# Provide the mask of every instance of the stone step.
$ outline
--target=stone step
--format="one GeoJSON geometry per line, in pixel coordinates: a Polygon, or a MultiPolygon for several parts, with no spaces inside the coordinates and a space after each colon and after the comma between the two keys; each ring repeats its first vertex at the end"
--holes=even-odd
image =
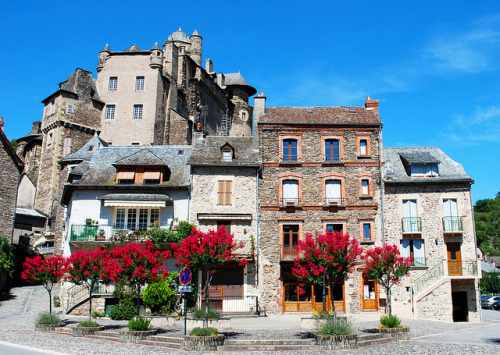
{"type": "Polygon", "coordinates": [[[158,346],[163,347],[175,349],[181,349],[183,344],[181,343],[174,343],[161,341],[145,340],[140,340],[136,342],[138,344],[154,346],[158,346]]]}
{"type": "Polygon", "coordinates": [[[224,343],[226,345],[237,345],[241,346],[252,345],[274,346],[279,345],[314,345],[315,343],[314,339],[291,339],[275,340],[271,340],[263,339],[265,340],[251,339],[226,339],[224,343]]]}
{"type": "Polygon", "coordinates": [[[381,333],[376,333],[372,334],[358,334],[358,342],[361,341],[366,341],[375,339],[379,339],[384,338],[383,334],[381,333]]]}
{"type": "Polygon", "coordinates": [[[120,336],[119,332],[115,332],[109,331],[103,330],[105,331],[96,332],[95,335],[97,336],[101,336],[117,338],[118,338],[119,340],[120,336]]]}
{"type": "Polygon", "coordinates": [[[358,339],[358,344],[357,342],[358,347],[364,347],[369,346],[382,344],[389,343],[395,341],[393,338],[384,338],[386,337],[382,338],[367,340],[359,341],[358,339]]]}
{"type": "Polygon", "coordinates": [[[316,350],[320,349],[315,345],[256,345],[248,345],[224,345],[218,347],[218,351],[299,351],[316,350]]]}
{"type": "Polygon", "coordinates": [[[86,337],[89,338],[103,340],[119,342],[120,340],[119,338],[115,337],[106,336],[98,335],[90,335],[86,337]]]}
{"type": "Polygon", "coordinates": [[[59,328],[55,328],[55,330],[51,332],[53,333],[62,334],[72,334],[72,329],[68,327],[57,327],[59,328]]]}
{"type": "Polygon", "coordinates": [[[184,339],[180,337],[171,337],[159,335],[154,335],[156,336],[150,336],[149,335],[148,340],[160,342],[175,343],[182,344],[184,339]]]}

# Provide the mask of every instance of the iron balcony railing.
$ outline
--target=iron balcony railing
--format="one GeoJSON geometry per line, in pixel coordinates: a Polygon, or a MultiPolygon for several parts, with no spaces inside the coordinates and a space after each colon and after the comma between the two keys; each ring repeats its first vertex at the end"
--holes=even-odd
{"type": "Polygon", "coordinates": [[[403,217],[402,220],[402,227],[403,233],[412,233],[421,232],[422,230],[422,225],[421,218],[419,217],[403,217]]]}
{"type": "MultiPolygon", "coordinates": [[[[125,225],[71,225],[70,238],[71,241],[101,241],[108,242],[114,239],[118,239],[131,233],[138,231],[145,231],[150,229],[154,227],[159,227],[156,224],[152,225],[143,225],[140,229],[134,228],[129,228],[125,225]]],[[[160,228],[167,228],[167,226],[160,226],[160,228]]]]}
{"type": "Polygon", "coordinates": [[[439,279],[444,276],[444,271],[443,264],[444,263],[440,262],[430,269],[417,279],[413,283],[413,290],[414,294],[417,294],[439,279]]]}
{"type": "MultiPolygon", "coordinates": [[[[209,308],[216,310],[223,312],[238,313],[258,313],[258,305],[257,296],[209,296],[209,308]]],[[[203,296],[202,301],[202,307],[206,306],[205,305],[205,299],[203,296]]]]}
{"type": "Polygon", "coordinates": [[[413,257],[412,260],[411,265],[417,267],[425,267],[426,265],[426,261],[425,257],[413,257]]]}
{"type": "Polygon", "coordinates": [[[345,204],[344,198],[338,197],[327,197],[325,198],[324,199],[324,206],[344,206],[345,204]]]}
{"type": "Polygon", "coordinates": [[[284,207],[289,207],[300,206],[302,201],[302,199],[300,198],[282,198],[281,201],[281,206],[284,207]]]}
{"type": "Polygon", "coordinates": [[[444,232],[462,232],[463,230],[463,218],[465,217],[460,217],[456,216],[452,217],[447,216],[449,217],[443,217],[443,228],[444,232]]]}
{"type": "Polygon", "coordinates": [[[280,161],[282,163],[296,163],[300,162],[301,158],[301,156],[297,154],[291,154],[289,155],[282,155],[280,161]]]}
{"type": "Polygon", "coordinates": [[[478,268],[477,261],[456,261],[450,260],[452,261],[448,261],[448,276],[478,276],[478,268]]]}
{"type": "Polygon", "coordinates": [[[324,163],[339,163],[343,162],[344,158],[344,156],[339,154],[334,154],[332,155],[325,155],[324,159],[324,163]]]}
{"type": "Polygon", "coordinates": [[[295,245],[283,245],[281,249],[281,260],[293,260],[297,257],[300,256],[300,251],[299,251],[295,249],[295,245]]]}

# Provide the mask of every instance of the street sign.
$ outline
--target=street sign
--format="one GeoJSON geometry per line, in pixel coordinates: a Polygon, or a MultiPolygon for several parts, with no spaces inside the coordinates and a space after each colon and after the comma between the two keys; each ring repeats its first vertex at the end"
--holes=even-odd
{"type": "Polygon", "coordinates": [[[192,276],[192,274],[189,268],[185,267],[182,269],[181,270],[179,276],[179,280],[182,285],[187,285],[190,283],[192,276]]]}
{"type": "Polygon", "coordinates": [[[184,293],[188,292],[192,292],[192,286],[190,285],[180,285],[179,288],[179,292],[184,293]]]}

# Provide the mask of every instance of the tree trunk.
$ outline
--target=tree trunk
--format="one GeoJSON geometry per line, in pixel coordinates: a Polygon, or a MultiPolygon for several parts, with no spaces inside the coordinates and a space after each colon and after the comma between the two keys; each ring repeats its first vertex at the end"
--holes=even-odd
{"type": "Polygon", "coordinates": [[[137,297],[137,317],[139,317],[140,313],[140,293],[141,285],[139,285],[141,284],[137,285],[137,294],[138,292],[137,297]]]}
{"type": "Polygon", "coordinates": [[[92,281],[89,285],[89,321],[93,320],[92,319],[91,317],[92,313],[92,293],[94,284],[92,281]]]}
{"type": "Polygon", "coordinates": [[[391,288],[390,286],[386,286],[386,299],[387,297],[386,304],[386,315],[387,313],[390,317],[392,315],[391,298],[391,288]]]}
{"type": "Polygon", "coordinates": [[[332,308],[333,316],[334,321],[336,318],[335,306],[334,301],[334,286],[335,282],[330,280],[329,279],[330,297],[331,304],[332,308]]]}
{"type": "Polygon", "coordinates": [[[209,303],[209,284],[211,280],[209,280],[209,271],[206,272],[205,289],[205,328],[208,328],[208,321],[209,303]]]}
{"type": "Polygon", "coordinates": [[[48,289],[47,287],[47,290],[49,294],[49,312],[51,316],[52,314],[52,298],[51,294],[52,288],[48,289]]]}

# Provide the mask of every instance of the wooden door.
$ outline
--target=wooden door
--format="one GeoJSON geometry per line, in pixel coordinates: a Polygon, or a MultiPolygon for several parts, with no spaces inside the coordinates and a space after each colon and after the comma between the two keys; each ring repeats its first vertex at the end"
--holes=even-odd
{"type": "Polygon", "coordinates": [[[364,280],[363,283],[363,308],[365,311],[376,310],[378,309],[378,295],[377,284],[375,281],[371,280],[364,280]]]}
{"type": "Polygon", "coordinates": [[[461,276],[462,274],[461,254],[460,247],[460,242],[454,242],[452,243],[447,243],[447,252],[448,266],[449,276],[461,276]]]}

